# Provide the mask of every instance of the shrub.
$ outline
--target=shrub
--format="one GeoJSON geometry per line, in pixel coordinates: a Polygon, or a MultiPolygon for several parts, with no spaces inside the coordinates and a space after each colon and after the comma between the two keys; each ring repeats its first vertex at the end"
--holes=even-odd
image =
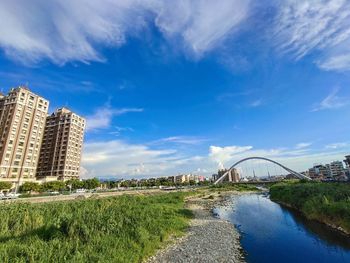
{"type": "Polygon", "coordinates": [[[0,180],[0,190],[2,190],[11,189],[12,185],[11,183],[7,182],[1,182],[0,180]]]}

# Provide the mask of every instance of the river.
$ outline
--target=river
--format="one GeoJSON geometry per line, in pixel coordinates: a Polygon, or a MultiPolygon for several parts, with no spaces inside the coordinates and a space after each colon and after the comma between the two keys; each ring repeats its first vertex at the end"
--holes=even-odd
{"type": "Polygon", "coordinates": [[[241,235],[241,243],[246,255],[247,262],[256,263],[266,263],[281,262],[285,263],[294,262],[303,263],[301,262],[334,263],[339,262],[341,263],[350,262],[350,239],[322,224],[312,221],[307,220],[296,212],[283,207],[276,203],[271,201],[268,197],[261,194],[234,195],[223,205],[217,207],[213,210],[220,218],[228,220],[235,225],[241,235]]]}

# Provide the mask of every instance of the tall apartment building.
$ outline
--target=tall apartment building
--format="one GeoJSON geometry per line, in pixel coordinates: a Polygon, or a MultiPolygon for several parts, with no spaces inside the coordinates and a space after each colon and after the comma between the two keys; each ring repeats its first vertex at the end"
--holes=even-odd
{"type": "Polygon", "coordinates": [[[39,162],[37,175],[38,179],[53,177],[57,179],[64,180],[75,178],[79,178],[82,147],[85,127],[85,120],[76,114],[65,108],[62,108],[55,111],[52,115],[47,117],[45,129],[39,162]]]}
{"type": "Polygon", "coordinates": [[[15,183],[20,183],[21,181],[34,180],[36,173],[40,150],[48,108],[49,102],[43,98],[31,92],[28,88],[21,86],[17,88],[12,88],[7,95],[0,94],[0,180],[15,183]]]}
{"type": "Polygon", "coordinates": [[[343,164],[343,162],[339,161],[334,161],[326,165],[329,171],[331,178],[342,177],[340,176],[345,176],[345,170],[343,164]]]}

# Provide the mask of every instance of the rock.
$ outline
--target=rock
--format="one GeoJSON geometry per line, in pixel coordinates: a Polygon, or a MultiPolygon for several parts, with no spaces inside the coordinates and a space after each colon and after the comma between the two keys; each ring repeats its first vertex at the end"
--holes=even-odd
{"type": "Polygon", "coordinates": [[[162,250],[158,251],[158,253],[147,261],[149,263],[160,263],[199,262],[201,263],[232,262],[236,263],[245,262],[239,239],[240,237],[238,232],[230,222],[213,217],[212,208],[216,200],[196,198],[192,198],[187,202],[187,207],[193,211],[195,218],[191,220],[189,230],[186,236],[175,241],[175,243],[162,250]]]}

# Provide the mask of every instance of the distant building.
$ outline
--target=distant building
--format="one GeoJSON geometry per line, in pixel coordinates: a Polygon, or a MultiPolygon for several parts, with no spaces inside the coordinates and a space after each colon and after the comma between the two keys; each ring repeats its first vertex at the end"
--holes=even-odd
{"type": "Polygon", "coordinates": [[[65,108],[62,108],[57,110],[51,115],[47,117],[45,129],[38,167],[37,176],[39,178],[54,177],[60,180],[66,180],[75,178],[79,178],[82,147],[85,127],[85,119],[65,108]]]}
{"type": "Polygon", "coordinates": [[[339,161],[334,161],[329,164],[326,165],[328,169],[329,177],[331,179],[337,180],[338,181],[342,181],[347,180],[346,173],[345,173],[346,171],[343,165],[343,162],[339,161]]]}
{"type": "Polygon", "coordinates": [[[227,176],[223,179],[223,182],[238,182],[240,181],[240,177],[238,172],[237,169],[234,168],[230,170],[228,169],[222,169],[218,171],[217,175],[215,175],[215,181],[223,176],[228,172],[227,176]]]}
{"type": "Polygon", "coordinates": [[[175,176],[168,176],[167,179],[169,183],[175,183],[175,176]]]}
{"type": "Polygon", "coordinates": [[[316,164],[318,165],[315,165],[311,168],[309,170],[309,177],[314,180],[320,181],[329,178],[329,175],[328,170],[326,166],[321,164],[316,164]]]}
{"type": "Polygon", "coordinates": [[[33,93],[27,87],[20,86],[20,87],[11,89],[7,96],[0,93],[0,181],[7,181],[20,184],[21,182],[35,180],[39,155],[49,103],[47,100],[33,93]]]}
{"type": "Polygon", "coordinates": [[[197,177],[197,181],[200,182],[204,182],[206,180],[205,176],[200,175],[198,176],[197,177]]]}
{"type": "Polygon", "coordinates": [[[182,174],[180,175],[175,176],[175,183],[177,183],[181,184],[189,181],[187,181],[187,176],[183,174],[182,174]]]}

